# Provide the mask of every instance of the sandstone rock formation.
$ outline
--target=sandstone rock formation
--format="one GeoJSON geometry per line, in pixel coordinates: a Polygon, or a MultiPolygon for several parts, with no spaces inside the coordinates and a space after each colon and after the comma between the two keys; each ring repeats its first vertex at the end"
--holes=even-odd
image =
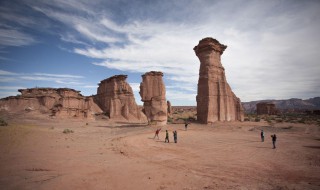
{"type": "Polygon", "coordinates": [[[241,103],[240,99],[235,96],[226,80],[224,68],[221,63],[221,56],[227,47],[215,39],[211,38],[205,38],[200,40],[198,45],[193,48],[195,52],[200,61],[200,66],[198,86],[197,103],[197,120],[202,123],[211,123],[217,121],[232,121],[236,120],[243,121],[244,117],[243,109],[241,103]]]}
{"type": "Polygon", "coordinates": [[[116,75],[101,81],[97,90],[96,100],[101,108],[110,118],[115,119],[124,119],[132,121],[147,122],[147,118],[146,117],[136,103],[132,89],[126,81],[127,75],[116,75]]]}
{"type": "Polygon", "coordinates": [[[36,111],[42,113],[49,114],[52,116],[56,116],[60,118],[66,118],[70,117],[81,118],[87,118],[91,119],[94,118],[94,114],[102,113],[102,111],[94,102],[92,97],[85,97],[80,94],[80,92],[72,89],[64,88],[32,88],[28,89],[20,89],[19,91],[21,95],[4,98],[0,100],[0,110],[4,110],[10,112],[32,111],[36,111]]]}
{"type": "Polygon", "coordinates": [[[167,114],[170,115],[172,114],[172,109],[171,102],[169,101],[167,101],[167,114]]]}
{"type": "Polygon", "coordinates": [[[144,103],[144,113],[145,113],[147,117],[149,122],[152,123],[159,125],[165,125],[167,122],[167,112],[166,91],[165,86],[162,78],[164,73],[160,72],[152,71],[145,73],[142,77],[143,81],[140,85],[140,92],[141,99],[144,103]]]}
{"type": "Polygon", "coordinates": [[[277,114],[277,110],[275,105],[274,103],[266,102],[261,102],[257,104],[256,103],[257,110],[257,114],[260,115],[266,114],[267,115],[273,115],[277,114]]]}

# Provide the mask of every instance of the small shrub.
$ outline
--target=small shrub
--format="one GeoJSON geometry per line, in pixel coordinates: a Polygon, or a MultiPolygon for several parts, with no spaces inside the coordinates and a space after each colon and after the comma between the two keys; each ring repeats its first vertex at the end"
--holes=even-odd
{"type": "Polygon", "coordinates": [[[7,126],[9,124],[7,122],[0,118],[0,126],[7,126]]]}
{"type": "Polygon", "coordinates": [[[248,118],[244,118],[244,121],[250,121],[250,119],[248,118]]]}
{"type": "Polygon", "coordinates": [[[288,126],[286,127],[282,127],[282,129],[290,129],[294,127],[292,126],[288,126]]]}
{"type": "Polygon", "coordinates": [[[297,122],[299,123],[303,123],[304,124],[305,123],[305,119],[302,119],[297,122]]]}
{"type": "Polygon", "coordinates": [[[168,117],[167,121],[170,123],[174,122],[173,121],[173,118],[169,117],[168,117]]]}
{"type": "Polygon", "coordinates": [[[72,133],[75,131],[68,129],[64,129],[63,133],[65,134],[72,133]]]}
{"type": "Polygon", "coordinates": [[[260,118],[258,116],[256,119],[255,117],[255,122],[260,122],[260,118]]]}

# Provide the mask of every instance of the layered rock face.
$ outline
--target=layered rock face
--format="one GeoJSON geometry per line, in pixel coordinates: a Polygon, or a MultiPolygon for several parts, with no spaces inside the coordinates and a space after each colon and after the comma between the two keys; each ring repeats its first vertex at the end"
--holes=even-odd
{"type": "Polygon", "coordinates": [[[29,89],[20,89],[19,91],[22,95],[8,97],[0,100],[0,109],[5,110],[9,112],[34,111],[38,111],[41,113],[47,113],[52,116],[56,116],[60,118],[67,118],[71,117],[82,118],[86,118],[90,119],[94,118],[94,114],[102,113],[102,110],[94,102],[92,97],[85,97],[81,95],[79,91],[76,91],[72,89],[64,88],[31,88],[29,89]]]}
{"type": "Polygon", "coordinates": [[[172,109],[171,102],[169,101],[167,101],[167,114],[170,115],[172,114],[172,109]]]}
{"type": "Polygon", "coordinates": [[[195,52],[200,61],[200,66],[198,86],[197,103],[197,120],[202,123],[211,123],[217,121],[243,121],[244,117],[244,114],[240,99],[233,93],[229,85],[226,80],[224,68],[221,63],[221,56],[227,47],[215,39],[211,38],[205,38],[200,40],[198,45],[193,48],[195,52]]]}
{"type": "Polygon", "coordinates": [[[146,117],[136,103],[132,89],[126,81],[127,75],[116,75],[101,81],[97,90],[96,100],[100,106],[103,111],[112,119],[124,119],[132,121],[147,122],[147,118],[146,117]]]}
{"type": "Polygon", "coordinates": [[[167,110],[166,91],[164,83],[162,78],[164,73],[160,72],[152,71],[145,73],[142,77],[143,81],[140,85],[140,92],[141,99],[144,103],[144,113],[145,113],[147,117],[149,122],[154,123],[158,125],[165,125],[167,122],[167,110]]]}
{"type": "Polygon", "coordinates": [[[275,104],[273,103],[266,102],[262,102],[257,104],[256,103],[257,110],[257,114],[260,115],[266,114],[267,115],[273,115],[277,114],[277,110],[275,104]]]}

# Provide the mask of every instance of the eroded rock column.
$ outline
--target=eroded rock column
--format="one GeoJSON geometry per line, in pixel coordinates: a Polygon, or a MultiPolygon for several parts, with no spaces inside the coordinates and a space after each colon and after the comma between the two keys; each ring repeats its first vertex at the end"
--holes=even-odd
{"type": "Polygon", "coordinates": [[[140,91],[141,101],[144,102],[144,112],[146,115],[148,119],[149,123],[160,125],[165,125],[167,122],[167,109],[166,92],[164,83],[162,78],[164,73],[160,72],[152,71],[145,73],[142,77],[143,81],[140,85],[140,91]]]}
{"type": "Polygon", "coordinates": [[[131,87],[126,81],[127,75],[115,75],[100,82],[97,92],[96,99],[98,103],[104,112],[112,119],[117,119],[119,120],[123,119],[132,121],[147,122],[147,119],[138,106],[135,101],[134,95],[131,87]]]}
{"type": "Polygon", "coordinates": [[[205,38],[200,40],[198,45],[193,48],[195,52],[200,61],[200,66],[198,86],[197,103],[197,120],[202,123],[211,123],[217,121],[232,121],[236,120],[243,121],[244,116],[242,107],[240,99],[235,96],[226,80],[225,74],[225,70],[221,63],[221,56],[227,47],[215,39],[211,38],[205,38]]]}

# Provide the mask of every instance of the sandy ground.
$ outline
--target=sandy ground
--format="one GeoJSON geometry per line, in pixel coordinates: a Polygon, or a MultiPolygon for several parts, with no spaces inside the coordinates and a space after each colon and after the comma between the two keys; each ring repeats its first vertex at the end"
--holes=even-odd
{"type": "Polygon", "coordinates": [[[182,124],[163,126],[160,135],[160,140],[153,138],[157,126],[131,125],[123,123],[108,122],[104,120],[98,121],[76,121],[38,118],[30,119],[21,118],[9,121],[10,126],[0,127],[0,189],[97,189],[122,190],[126,189],[135,190],[149,190],[180,189],[184,190],[199,189],[320,189],[320,139],[319,126],[313,125],[280,123],[273,127],[267,127],[268,123],[260,122],[243,122],[217,123],[210,125],[191,124],[186,132],[182,124]],[[277,149],[272,149],[271,134],[278,134],[277,149]],[[178,130],[178,144],[173,143],[172,130],[178,130]],[[264,129],[266,134],[266,142],[260,142],[260,129],[264,129]],[[164,143],[165,132],[167,128],[170,133],[170,143],[164,143]],[[63,134],[63,129],[72,129],[75,133],[63,134]]]}

